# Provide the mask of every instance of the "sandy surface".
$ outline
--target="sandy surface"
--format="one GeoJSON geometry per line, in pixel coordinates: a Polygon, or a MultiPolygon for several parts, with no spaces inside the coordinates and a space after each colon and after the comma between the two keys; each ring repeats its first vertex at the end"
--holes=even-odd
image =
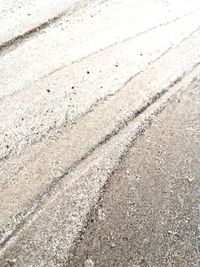
{"type": "MultiPolygon", "coordinates": [[[[42,198],[37,198],[33,206],[29,208],[28,213],[20,213],[15,217],[15,221],[19,225],[11,225],[15,228],[11,229],[9,239],[4,243],[0,252],[0,266],[7,266],[8,263],[18,267],[25,266],[65,266],[69,263],[70,251],[73,246],[77,244],[77,240],[87,224],[87,220],[92,208],[98,201],[101,194],[101,190],[112,175],[113,171],[119,168],[119,162],[124,157],[132,143],[138,138],[162,110],[181,95],[188,87],[195,89],[199,87],[199,80],[197,79],[199,72],[198,66],[190,74],[185,76],[182,80],[173,85],[173,90],[168,90],[155,98],[154,101],[141,110],[136,117],[130,118],[119,126],[119,130],[112,133],[104,142],[100,144],[75,166],[65,175],[54,180],[42,198]]],[[[75,264],[70,263],[70,266],[77,266],[75,264]]],[[[9,209],[13,206],[8,205],[9,209]]]]}
{"type": "Polygon", "coordinates": [[[68,173],[73,165],[78,163],[100,144],[107,140],[110,135],[117,133],[122,125],[131,118],[134,118],[135,114],[152,101],[167,91],[173,90],[173,85],[182,79],[187,74],[191,72],[199,62],[199,30],[186,39],[179,45],[167,53],[151,65],[148,66],[145,71],[134,77],[126,84],[114,95],[100,102],[88,113],[78,119],[75,124],[67,124],[51,132],[39,142],[29,144],[25,150],[19,155],[14,154],[1,160],[1,181],[0,196],[1,226],[3,230],[1,236],[2,241],[13,234],[20,224],[25,221],[29,214],[35,211],[48,190],[58,180],[68,173]]]}
{"type": "MultiPolygon", "coordinates": [[[[200,41],[200,1],[157,1],[149,0],[69,1],[49,1],[45,12],[46,1],[3,1],[0,19],[1,24],[6,23],[13,35],[20,36],[18,30],[27,30],[17,24],[24,25],[29,28],[45,20],[45,16],[49,17],[50,23],[35,33],[25,37],[0,51],[0,266],[14,265],[19,267],[36,266],[63,266],[66,262],[72,246],[84,227],[91,209],[98,200],[99,193],[132,143],[157,115],[171,100],[178,92],[186,90],[193,83],[193,79],[199,75],[200,53],[199,45],[200,41]],[[75,5],[73,12],[67,13],[54,22],[50,20],[67,7],[68,12],[75,5]],[[32,10],[31,15],[26,16],[26,9],[32,10]],[[37,21],[27,21],[27,17],[33,19],[37,17],[37,21]],[[16,32],[12,28],[12,19],[15,23],[16,32]],[[18,12],[22,12],[25,16],[19,16],[18,12]]],[[[9,30],[3,27],[2,37],[9,38],[9,30]]]]}
{"type": "Polygon", "coordinates": [[[152,266],[156,267],[167,266],[196,267],[200,265],[200,232],[199,219],[200,213],[199,208],[200,200],[200,89],[199,81],[189,87],[186,93],[172,105],[167,108],[152,124],[150,128],[136,141],[128,154],[103,190],[101,200],[90,216],[85,232],[81,237],[80,244],[76,246],[73,259],[67,266],[136,266],[152,266]]]}
{"type": "Polygon", "coordinates": [[[37,31],[37,27],[46,26],[60,16],[64,14],[69,14],[74,12],[74,10],[80,8],[85,5],[90,1],[88,0],[34,0],[1,0],[0,7],[0,23],[1,27],[0,38],[0,47],[10,42],[14,42],[19,36],[28,35],[30,31],[37,31]]]}

